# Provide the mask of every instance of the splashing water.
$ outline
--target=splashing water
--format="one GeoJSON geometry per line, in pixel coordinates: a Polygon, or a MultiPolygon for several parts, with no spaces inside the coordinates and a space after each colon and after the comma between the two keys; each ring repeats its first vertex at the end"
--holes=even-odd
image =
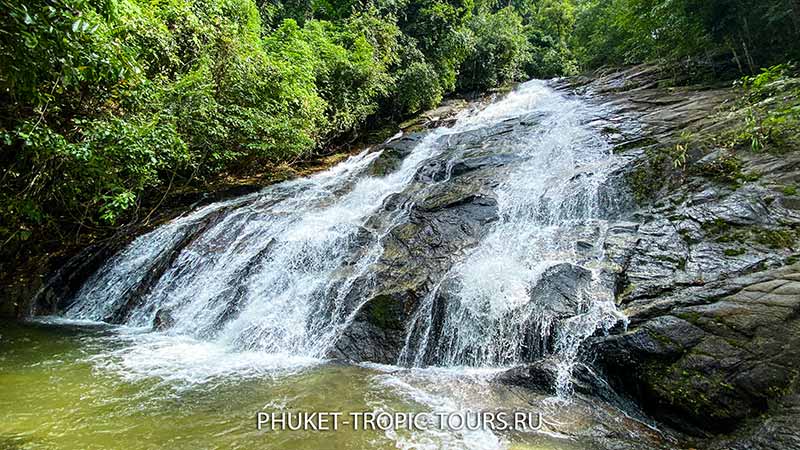
{"type": "Polygon", "coordinates": [[[447,137],[472,132],[509,121],[535,124],[505,138],[502,150],[519,158],[501,177],[496,190],[500,219],[466,259],[452,267],[420,305],[414,317],[398,364],[421,366],[505,366],[552,354],[558,359],[560,389],[565,392],[581,341],[598,330],[610,327],[619,320],[610,290],[601,283],[602,250],[590,245],[605,233],[605,219],[614,209],[612,192],[601,192],[615,161],[605,141],[585,124],[596,112],[581,101],[566,98],[537,80],[521,85],[505,98],[482,109],[462,112],[453,127],[435,129],[419,142],[396,171],[382,177],[370,176],[369,167],[381,154],[367,150],[316,176],[282,183],[241,198],[206,206],[138,238],[112,259],[84,285],[65,314],[69,319],[111,321],[132,327],[159,328],[158,337],[178,337],[173,348],[148,340],[158,357],[157,362],[137,352],[126,357],[132,367],[151,372],[175,362],[190,365],[216,357],[218,349],[235,350],[255,360],[252,352],[283,356],[288,367],[311,358],[323,358],[367,298],[353,298],[357,286],[369,285],[371,268],[384,251],[380,241],[408,213],[407,209],[383,210],[385,200],[409,187],[423,164],[445,153],[447,137]],[[561,272],[575,281],[574,292],[561,304],[547,296],[538,297],[537,291],[561,272]],[[199,348],[206,357],[187,358],[187,338],[204,343],[199,348]],[[581,241],[588,250],[578,250],[581,241]]]}
{"type": "MultiPolygon", "coordinates": [[[[595,112],[579,100],[568,100],[550,90],[538,94],[537,102],[540,124],[529,134],[506,144],[510,151],[522,157],[496,190],[501,219],[467,259],[454,266],[427,297],[415,317],[399,362],[406,365],[499,366],[525,362],[552,352],[557,361],[559,393],[566,394],[573,365],[582,341],[597,331],[609,328],[622,319],[615,307],[611,289],[600,281],[603,252],[590,243],[601,241],[607,227],[604,218],[617,209],[613,192],[602,192],[609,174],[616,166],[609,147],[599,134],[585,125],[595,112]],[[570,294],[544,295],[536,288],[558,276],[560,270],[574,280],[587,279],[570,294]],[[439,304],[444,304],[444,313],[436,314],[439,304]]],[[[542,89],[535,82],[524,87],[522,91],[542,89]]]]}

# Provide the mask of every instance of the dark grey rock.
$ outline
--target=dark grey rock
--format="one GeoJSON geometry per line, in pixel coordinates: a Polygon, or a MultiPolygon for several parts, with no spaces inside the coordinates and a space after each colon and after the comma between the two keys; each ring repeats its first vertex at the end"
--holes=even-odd
{"type": "Polygon", "coordinates": [[[638,398],[645,410],[675,425],[691,431],[701,428],[713,431],[732,431],[747,419],[767,412],[769,403],[791,391],[800,373],[800,281],[800,264],[718,283],[729,287],[728,293],[713,285],[698,287],[692,295],[678,293],[660,298],[660,302],[670,304],[661,314],[646,319],[624,334],[598,339],[594,345],[598,348],[599,363],[616,386],[638,398]]]}
{"type": "Polygon", "coordinates": [[[404,321],[406,317],[402,300],[389,295],[381,295],[371,299],[359,308],[352,321],[330,351],[327,356],[331,358],[353,361],[368,361],[391,364],[396,362],[398,354],[404,343],[405,335],[404,321]]]}
{"type": "Polygon", "coordinates": [[[564,319],[579,314],[581,292],[586,289],[591,281],[591,272],[584,268],[570,264],[560,264],[549,268],[542,274],[539,280],[530,290],[531,301],[537,304],[542,313],[549,317],[564,319]]]}
{"type": "Polygon", "coordinates": [[[372,149],[373,153],[379,151],[382,153],[369,165],[368,173],[374,176],[383,176],[394,171],[399,168],[403,160],[425,136],[427,132],[419,132],[401,136],[398,138],[377,146],[372,149]]]}

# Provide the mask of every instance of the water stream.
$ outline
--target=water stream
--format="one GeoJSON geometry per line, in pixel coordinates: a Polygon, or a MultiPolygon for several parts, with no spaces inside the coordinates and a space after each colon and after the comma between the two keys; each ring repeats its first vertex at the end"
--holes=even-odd
{"type": "MultiPolygon", "coordinates": [[[[611,407],[571,396],[571,374],[583,340],[622,321],[603,275],[604,256],[600,242],[610,220],[622,208],[605,181],[617,163],[604,139],[587,124],[602,113],[583,100],[567,97],[539,81],[525,83],[496,103],[463,111],[453,126],[434,129],[418,142],[397,169],[384,176],[371,175],[370,168],[382,152],[365,151],[318,175],[275,185],[253,194],[203,207],[136,239],[87,281],[62,317],[0,331],[5,370],[0,379],[13,389],[2,389],[0,439],[23,448],[70,442],[84,449],[119,443],[119,436],[142,436],[140,447],[339,448],[588,448],[596,445],[578,436],[600,423],[621,423],[620,440],[659,434],[611,407]],[[385,236],[408,217],[413,201],[400,208],[384,208],[386,200],[418,183],[417,172],[433,158],[461,158],[468,149],[454,148],[449,141],[506,123],[532,122],[521,131],[507,134],[494,152],[514,155],[514,162],[498,173],[495,191],[499,216],[483,239],[443,275],[420,303],[408,324],[405,345],[395,365],[342,365],[326,362],[327,354],[369,296],[373,266],[381,259],[385,236]],[[441,411],[534,405],[551,418],[547,433],[522,435],[458,430],[339,433],[333,438],[311,433],[262,434],[252,429],[253,416],[258,409],[441,411]],[[553,360],[558,372],[557,397],[534,397],[491,382],[503,369],[542,358],[553,360]],[[570,294],[556,302],[543,294],[553,279],[569,279],[570,294]],[[26,347],[48,348],[36,358],[26,347]],[[59,387],[37,391],[36,382],[59,387]]],[[[422,200],[427,188],[410,191],[422,200]]],[[[434,183],[454,182],[447,177],[434,183]]]]}

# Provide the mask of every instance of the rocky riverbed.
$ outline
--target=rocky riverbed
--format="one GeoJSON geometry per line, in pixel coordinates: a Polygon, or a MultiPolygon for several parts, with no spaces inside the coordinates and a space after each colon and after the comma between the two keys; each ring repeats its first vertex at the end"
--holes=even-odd
{"type": "Polygon", "coordinates": [[[657,70],[638,68],[589,81],[577,90],[593,93],[616,107],[619,123],[639,122],[643,128],[628,130],[618,126],[620,150],[633,159],[625,175],[640,192],[640,205],[627,221],[614,225],[613,237],[604,243],[610,257],[618,267],[618,303],[630,321],[628,330],[592,340],[590,351],[597,355],[595,365],[603,370],[616,389],[634,398],[648,413],[694,435],[713,436],[717,433],[736,433],[714,445],[720,448],[791,448],[800,445],[796,424],[798,376],[800,368],[800,283],[800,265],[795,264],[800,202],[792,187],[800,175],[800,154],[755,152],[749,149],[690,148],[678,174],[671,160],[658,162],[654,155],[667,153],[682,143],[681,135],[719,135],[721,130],[736,123],[729,112],[735,91],[730,89],[660,88],[657,70]]]}
{"type": "MultiPolygon", "coordinates": [[[[560,185],[565,192],[593,187],[591,202],[579,196],[569,211],[593,210],[572,229],[558,228],[558,240],[569,243],[570,260],[546,268],[526,292],[539,303],[538,309],[513,325],[527,337],[513,343],[523,350],[513,355],[481,355],[443,329],[459,287],[447,280],[508,217],[501,181],[513,175],[523,158],[515,149],[539,137],[547,115],[535,109],[478,127],[464,127],[432,137],[430,129],[409,133],[374,148],[358,161],[358,170],[378,179],[407,171],[411,177],[400,191],[379,198],[379,207],[335,244],[335,261],[319,267],[331,280],[325,295],[337,294],[337,303],[319,307],[320,315],[342,325],[324,337],[323,357],[346,361],[429,366],[444,361],[533,362],[497,375],[497,383],[524,389],[530,396],[556,393],[565,360],[556,358],[566,350],[556,331],[567,329],[575,316],[595,317],[588,335],[575,343],[569,366],[572,389],[582,398],[597,398],[663,430],[663,443],[656,438],[645,446],[693,445],[718,448],[788,448],[800,446],[798,376],[800,369],[800,264],[796,264],[800,199],[790,187],[800,180],[800,155],[692,145],[690,135],[720,135],[738,120],[728,113],[737,94],[733,88],[714,86],[669,87],[672,77],[652,66],[638,67],[549,83],[561,96],[592,105],[578,124],[590,140],[600,135],[614,156],[610,160],[582,161],[583,169],[560,185]],[[589,311],[593,302],[581,297],[587,291],[608,293],[619,314],[589,311]],[[423,141],[438,149],[411,169],[406,162],[423,141]],[[420,311],[425,308],[428,326],[420,326],[420,311]]],[[[144,317],[154,328],[167,330],[180,321],[178,304],[143,303],[163,279],[178,286],[182,273],[169,271],[198,248],[224,256],[223,247],[245,246],[237,237],[248,232],[246,221],[226,223],[235,211],[248,211],[248,220],[266,220],[263,210],[306,189],[291,186],[273,196],[246,196],[211,209],[194,219],[175,222],[160,241],[164,249],[142,263],[137,280],[121,288],[112,306],[98,318],[117,324],[144,317]],[[213,232],[219,227],[239,230],[234,234],[213,232]],[[201,235],[212,232],[217,236],[204,242],[201,235]]],[[[252,285],[233,285],[213,295],[222,310],[206,327],[205,336],[242,311],[252,285]]],[[[77,278],[86,279],[88,270],[71,270],[70,285],[59,290],[45,289],[37,298],[39,311],[58,312],[75,307],[77,278]]],[[[237,280],[252,279],[269,259],[277,243],[263,242],[255,257],[229,273],[237,280]]],[[[357,191],[354,181],[329,186],[313,201],[327,207],[340,192],[357,191]]],[[[638,448],[609,430],[596,432],[599,440],[614,448],[638,448]]],[[[326,247],[313,255],[325,259],[334,249],[326,247]]],[[[549,205],[536,205],[547,215],[549,205]]]]}
{"type": "MultiPolygon", "coordinates": [[[[608,114],[592,123],[606,134],[624,161],[610,182],[626,186],[632,204],[625,219],[611,224],[604,239],[578,242],[583,251],[601,247],[608,257],[607,282],[614,286],[616,302],[630,322],[608,335],[591,339],[584,350],[591,356],[590,367],[603,373],[615,391],[632,399],[648,414],[691,435],[712,439],[719,448],[788,448],[800,445],[797,387],[800,370],[800,264],[796,264],[800,198],[787,187],[800,180],[800,155],[759,153],[744,149],[690,149],[680,171],[666,158],[686,134],[716,134],[732,124],[728,113],[736,92],[729,87],[658,87],[670,78],[653,67],[637,67],[626,71],[556,83],[560,89],[598,101],[608,114]]],[[[491,139],[525,126],[524,120],[502,124],[460,145],[474,145],[477,151],[451,165],[450,180],[429,195],[429,203],[416,204],[411,219],[388,237],[379,277],[386,285],[380,295],[364,306],[357,320],[337,346],[336,355],[361,360],[393,361],[401,347],[409,314],[437,277],[479,240],[498,215],[492,192],[494,175],[515,158],[495,151],[491,139]]],[[[546,390],[553,378],[539,363],[528,371],[507,377],[514,382],[546,390]]],[[[401,158],[417,137],[411,136],[389,144],[380,170],[390,167],[392,158],[401,158]]],[[[422,181],[445,176],[443,164],[433,161],[418,175],[422,181]]],[[[558,275],[553,281],[569,303],[574,292],[558,275]]],[[[576,274],[567,274],[567,283],[575,284],[576,274]]]]}

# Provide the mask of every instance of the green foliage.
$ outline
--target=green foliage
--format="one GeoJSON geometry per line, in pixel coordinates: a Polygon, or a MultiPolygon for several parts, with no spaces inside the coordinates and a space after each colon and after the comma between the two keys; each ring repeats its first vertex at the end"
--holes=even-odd
{"type": "Polygon", "coordinates": [[[800,150],[800,138],[797,133],[800,123],[800,79],[795,77],[796,67],[791,64],[782,64],[762,69],[758,75],[746,77],[737,82],[744,94],[734,108],[744,116],[743,123],[738,129],[733,139],[733,146],[747,145],[752,151],[767,150],[774,153],[784,153],[790,151],[800,150]]]}
{"type": "Polygon", "coordinates": [[[541,0],[534,2],[523,2],[519,7],[526,24],[525,34],[530,44],[530,57],[525,68],[527,75],[545,78],[564,75],[572,75],[578,73],[578,63],[575,56],[574,48],[579,48],[571,42],[576,24],[576,11],[572,0],[541,0]]]}
{"type": "Polygon", "coordinates": [[[740,82],[741,86],[750,91],[751,94],[760,96],[770,93],[769,86],[771,83],[775,82],[788,75],[793,69],[792,65],[788,64],[780,64],[767,68],[762,68],[758,75],[744,77],[740,82]]]}
{"type": "Polygon", "coordinates": [[[523,69],[529,60],[529,44],[525,34],[519,31],[524,29],[522,19],[515,11],[513,7],[508,7],[494,13],[490,13],[474,16],[468,25],[472,36],[471,50],[468,56],[461,66],[461,77],[459,81],[459,87],[466,90],[475,89],[484,89],[496,86],[506,82],[520,79],[525,76],[523,69]]]}
{"type": "MultiPolygon", "coordinates": [[[[422,62],[429,65],[436,72],[436,83],[440,92],[452,92],[456,87],[459,67],[467,55],[469,40],[466,24],[472,14],[473,6],[472,0],[408,0],[397,13],[399,29],[408,37],[404,43],[416,46],[423,58],[414,56],[403,58],[412,62],[422,62]]],[[[419,66],[414,73],[420,76],[419,66]]]]}
{"type": "Polygon", "coordinates": [[[537,76],[553,76],[575,72],[576,64],[570,46],[575,20],[574,0],[514,0],[510,3],[464,0],[415,0],[356,2],[349,0],[68,0],[0,0],[7,17],[0,24],[0,189],[0,241],[17,248],[34,233],[99,232],[150,214],[138,214],[141,205],[173,188],[253,172],[309,157],[325,146],[348,139],[381,117],[395,120],[437,105],[443,97],[457,90],[472,91],[537,76]]]}
{"type": "Polygon", "coordinates": [[[575,38],[582,63],[587,66],[641,62],[657,59],[676,60],[687,57],[707,59],[721,53],[729,56],[742,72],[754,73],[757,67],[797,58],[800,50],[796,44],[800,35],[800,4],[792,0],[767,0],[759,2],[735,0],[579,0],[575,38]]]}
{"type": "Polygon", "coordinates": [[[340,27],[329,22],[311,21],[306,24],[304,36],[305,41],[315,50],[317,61],[313,70],[319,94],[327,103],[327,116],[329,120],[326,130],[328,138],[353,131],[378,109],[380,100],[386,98],[392,92],[394,80],[387,70],[388,66],[394,63],[397,45],[396,39],[399,32],[396,27],[386,26],[381,29],[376,28],[383,24],[372,13],[353,17],[340,27]]]}
{"type": "Polygon", "coordinates": [[[703,51],[708,47],[707,36],[702,25],[702,19],[694,0],[614,0],[610,1],[588,0],[580,3],[577,36],[584,47],[582,57],[584,63],[591,66],[613,63],[632,63],[645,61],[657,58],[677,58],[703,51]]]}
{"type": "Polygon", "coordinates": [[[396,101],[400,110],[404,113],[414,113],[434,106],[440,102],[442,98],[443,92],[434,68],[423,60],[419,60],[411,63],[400,72],[398,76],[398,96],[396,101]]]}
{"type": "Polygon", "coordinates": [[[113,27],[90,3],[79,2],[71,7],[59,1],[51,2],[42,0],[23,3],[1,0],[0,4],[8,14],[0,25],[0,44],[4,50],[0,54],[0,65],[2,69],[2,85],[4,89],[13,92],[11,100],[19,106],[37,107],[42,108],[46,106],[74,109],[98,106],[115,94],[123,83],[130,84],[138,82],[140,70],[135,61],[135,52],[116,43],[113,27]],[[85,91],[95,100],[93,105],[83,105],[78,98],[85,91]],[[62,101],[57,105],[50,105],[56,101],[62,101]]]}

